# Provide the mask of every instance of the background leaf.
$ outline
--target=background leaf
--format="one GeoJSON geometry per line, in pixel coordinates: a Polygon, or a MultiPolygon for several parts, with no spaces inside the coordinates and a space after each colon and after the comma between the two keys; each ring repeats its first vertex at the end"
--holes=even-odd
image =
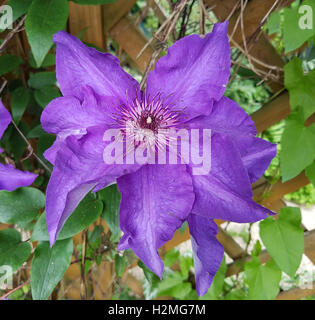
{"type": "Polygon", "coordinates": [[[17,125],[19,123],[29,103],[30,99],[30,93],[28,89],[24,87],[20,87],[16,89],[15,89],[12,95],[11,107],[12,111],[12,116],[17,125]]]}
{"type": "MultiPolygon", "coordinates": [[[[299,27],[299,21],[302,16],[298,11],[300,6],[293,8],[284,8],[284,36],[283,41],[284,39],[285,54],[298,48],[306,42],[310,38],[315,35],[315,31],[314,27],[311,29],[306,29],[304,30],[299,27]]],[[[308,5],[312,6],[315,13],[315,4],[314,0],[305,0],[302,5],[308,5]]]]}
{"type": "Polygon", "coordinates": [[[20,57],[14,56],[16,55],[6,54],[8,55],[4,55],[0,56],[0,76],[12,71],[17,70],[19,66],[23,61],[20,57]]]}
{"type": "Polygon", "coordinates": [[[33,0],[33,1],[28,11],[28,14],[25,23],[26,32],[37,67],[41,66],[48,52],[53,44],[52,38],[54,34],[60,30],[63,30],[68,19],[69,11],[67,0],[33,0]]]}
{"type": "Polygon", "coordinates": [[[49,242],[39,242],[34,253],[34,256],[31,267],[31,284],[32,296],[34,300],[44,300],[48,299],[54,289],[63,276],[70,264],[73,251],[73,243],[72,239],[65,239],[67,240],[57,241],[54,246],[50,248],[49,242]]]}
{"type": "Polygon", "coordinates": [[[315,150],[314,146],[315,136],[315,123],[311,126],[307,127],[304,124],[304,118],[301,109],[293,113],[286,119],[285,129],[282,136],[281,141],[280,164],[280,168],[283,181],[286,181],[293,178],[299,174],[315,160],[315,150]]]}
{"type": "Polygon", "coordinates": [[[260,300],[270,300],[276,297],[280,290],[279,284],[281,279],[281,270],[277,266],[273,260],[268,261],[265,265],[261,265],[260,261],[258,257],[253,257],[252,261],[245,263],[245,271],[246,281],[249,287],[248,296],[249,299],[260,300]]]}
{"type": "Polygon", "coordinates": [[[299,208],[287,207],[281,210],[278,221],[271,217],[270,217],[260,222],[260,235],[262,240],[268,251],[280,268],[291,277],[294,276],[300,264],[304,250],[304,233],[301,227],[301,214],[299,208]]]}
{"type": "Polygon", "coordinates": [[[95,5],[104,4],[115,3],[116,0],[70,0],[73,1],[75,3],[83,5],[95,5]]]}
{"type": "MultiPolygon", "coordinates": [[[[59,235],[58,240],[68,239],[72,237],[86,228],[96,220],[100,215],[102,213],[103,205],[102,201],[95,199],[92,195],[88,195],[82,201],[66,222],[59,235]]],[[[46,215],[47,214],[43,213],[38,220],[34,228],[32,236],[32,241],[48,241],[49,239],[46,222],[46,215]]]]}
{"type": "Polygon", "coordinates": [[[104,203],[104,218],[111,232],[112,232],[111,241],[116,242],[120,239],[121,233],[119,222],[119,212],[121,196],[116,184],[114,184],[104,189],[99,191],[98,194],[100,198],[104,203]]]}
{"type": "Polygon", "coordinates": [[[29,257],[31,253],[31,245],[27,242],[22,242],[21,235],[17,230],[11,229],[7,229],[0,231],[0,266],[6,265],[11,266],[14,272],[20,268],[23,264],[29,257]]]}
{"type": "Polygon", "coordinates": [[[57,87],[51,86],[46,86],[39,89],[35,90],[34,96],[37,103],[43,108],[44,108],[54,99],[61,96],[61,95],[57,87]]]}
{"type": "Polygon", "coordinates": [[[45,198],[44,194],[40,191],[34,188],[28,187],[24,187],[16,190],[12,192],[4,191],[0,191],[0,223],[25,223],[29,222],[33,220],[39,215],[40,211],[45,205],[45,198]]]}

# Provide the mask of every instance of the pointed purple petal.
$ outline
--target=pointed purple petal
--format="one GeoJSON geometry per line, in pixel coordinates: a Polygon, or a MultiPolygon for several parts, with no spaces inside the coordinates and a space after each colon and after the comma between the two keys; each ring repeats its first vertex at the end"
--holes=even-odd
{"type": "Polygon", "coordinates": [[[259,138],[253,138],[253,142],[251,146],[247,150],[247,154],[242,157],[243,162],[248,172],[252,184],[259,179],[264,173],[269,166],[272,159],[276,156],[277,152],[277,146],[269,142],[259,138]]]}
{"type": "Polygon", "coordinates": [[[11,165],[5,165],[0,163],[0,190],[15,191],[17,188],[29,186],[33,183],[37,176],[36,174],[21,171],[16,169],[11,165]]]}
{"type": "MultiPolygon", "coordinates": [[[[82,88],[83,100],[82,102],[73,96],[57,98],[51,101],[44,110],[41,116],[41,121],[43,129],[49,133],[60,134],[60,136],[70,135],[73,131],[74,134],[82,132],[85,129],[89,127],[107,124],[110,122],[108,106],[104,105],[105,100],[97,96],[92,89],[88,87],[82,88]]],[[[106,103],[110,104],[111,100],[106,103]]]]}
{"type": "Polygon", "coordinates": [[[200,297],[206,294],[219,267],[223,258],[224,250],[223,246],[218,241],[216,237],[218,231],[218,227],[212,220],[192,214],[190,214],[188,218],[188,223],[191,236],[191,239],[194,257],[194,261],[196,284],[197,293],[200,297]]]}
{"type": "Polygon", "coordinates": [[[0,101],[0,140],[4,132],[7,128],[11,121],[11,116],[10,114],[4,106],[1,100],[0,101]]]}
{"type": "Polygon", "coordinates": [[[61,229],[68,218],[84,197],[88,192],[95,188],[103,188],[111,183],[115,182],[117,178],[124,174],[132,172],[138,169],[140,165],[108,165],[104,163],[103,156],[103,152],[106,144],[103,140],[104,128],[93,127],[87,130],[87,133],[82,137],[78,139],[74,136],[69,136],[63,141],[59,143],[55,150],[49,152],[50,155],[54,157],[54,162],[55,166],[47,188],[46,206],[47,222],[51,245],[55,242],[61,229]]]}
{"type": "Polygon", "coordinates": [[[54,35],[54,41],[57,45],[56,62],[57,78],[61,91],[64,96],[74,96],[81,100],[83,97],[82,88],[88,85],[93,88],[98,95],[103,96],[110,96],[119,98],[125,102],[126,92],[133,98],[136,90],[139,89],[138,82],[125,72],[120,66],[119,60],[109,53],[102,53],[85,45],[77,38],[63,31],[60,31],[54,35]]]}
{"type": "Polygon", "coordinates": [[[120,250],[131,248],[144,263],[161,278],[163,270],[163,264],[158,253],[158,248],[171,239],[174,233],[182,224],[190,212],[194,201],[194,196],[191,178],[184,165],[146,165],[136,172],[122,177],[117,180],[118,187],[122,195],[121,205],[119,214],[121,230],[125,233],[119,245],[120,250]]]}
{"type": "Polygon", "coordinates": [[[230,140],[229,138],[219,134],[212,135],[212,158],[210,175],[193,176],[193,181],[196,198],[192,212],[196,214],[209,218],[214,218],[243,223],[250,222],[254,222],[265,218],[272,212],[256,203],[252,200],[252,195],[251,186],[248,173],[242,161],[241,156],[238,150],[230,140]]]}
{"type": "Polygon", "coordinates": [[[229,42],[227,34],[228,22],[215,24],[213,32],[202,38],[198,35],[191,35],[181,39],[169,48],[167,55],[159,59],[155,66],[155,70],[151,71],[148,77],[147,94],[153,97],[160,93],[162,98],[166,99],[166,103],[174,102],[177,109],[185,109],[185,113],[187,117],[192,118],[204,114],[210,114],[212,103],[219,100],[223,96],[230,74],[230,51],[229,42]]]}
{"type": "Polygon", "coordinates": [[[256,137],[256,128],[254,123],[248,114],[235,102],[224,96],[222,99],[214,104],[211,114],[208,116],[201,116],[190,121],[186,124],[190,127],[188,128],[210,129],[215,133],[219,133],[227,135],[231,138],[238,147],[241,153],[246,155],[248,147],[252,144],[252,137],[256,137]]]}

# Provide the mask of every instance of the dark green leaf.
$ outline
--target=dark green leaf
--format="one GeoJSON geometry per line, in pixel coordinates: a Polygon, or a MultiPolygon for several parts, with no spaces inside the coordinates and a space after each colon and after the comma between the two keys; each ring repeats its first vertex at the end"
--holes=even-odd
{"type": "MultiPolygon", "coordinates": [[[[41,63],[41,68],[46,68],[52,66],[56,64],[56,55],[51,53],[48,53],[45,58],[42,64],[41,63]]],[[[38,67],[34,58],[32,52],[30,52],[30,56],[29,61],[31,67],[34,68],[38,68],[38,67]]]]}
{"type": "Polygon", "coordinates": [[[13,14],[13,22],[14,22],[19,18],[26,13],[32,1],[33,0],[9,0],[7,3],[7,5],[11,6],[13,14]]]}
{"type": "Polygon", "coordinates": [[[116,0],[70,0],[78,4],[85,5],[95,5],[104,4],[115,3],[116,0]]]}
{"type": "Polygon", "coordinates": [[[13,55],[4,55],[0,56],[0,76],[5,74],[9,72],[17,70],[20,64],[23,62],[21,58],[13,55]]]}
{"type": "Polygon", "coordinates": [[[109,228],[112,233],[112,237],[111,240],[116,243],[119,239],[121,235],[121,231],[119,225],[119,214],[118,216],[119,211],[121,196],[118,190],[117,185],[112,185],[100,191],[99,190],[98,194],[101,200],[103,200],[104,204],[105,204],[104,209],[104,218],[109,228]]]}
{"type": "Polygon", "coordinates": [[[69,11],[67,0],[33,0],[33,1],[29,9],[25,25],[28,40],[32,49],[33,55],[37,65],[39,68],[41,66],[48,52],[53,44],[52,38],[54,34],[60,30],[63,30],[67,22],[69,11]]]}
{"type": "Polygon", "coordinates": [[[29,103],[30,99],[30,93],[28,89],[24,87],[18,87],[12,94],[12,99],[11,104],[12,110],[12,114],[14,121],[18,124],[20,121],[29,103]]]}
{"type": "Polygon", "coordinates": [[[118,254],[116,254],[115,257],[115,272],[117,277],[121,277],[123,274],[126,267],[126,261],[125,257],[121,256],[118,254]]]}
{"type": "Polygon", "coordinates": [[[44,108],[54,99],[58,97],[60,97],[60,93],[57,87],[51,86],[48,86],[35,90],[34,96],[37,103],[43,108],[44,108]]]}
{"type": "Polygon", "coordinates": [[[44,300],[48,299],[54,289],[63,276],[70,264],[73,251],[73,243],[72,239],[65,239],[67,240],[57,241],[54,246],[50,248],[49,242],[39,242],[34,253],[31,269],[31,284],[32,296],[34,300],[44,300]]]}
{"type": "MultiPolygon", "coordinates": [[[[59,235],[58,240],[66,239],[72,237],[86,228],[97,219],[100,215],[102,211],[103,207],[102,201],[96,199],[91,195],[87,195],[86,197],[79,205],[66,222],[59,235]]],[[[46,215],[44,212],[38,220],[34,228],[32,236],[32,241],[48,241],[49,239],[46,223],[46,215]]]]}
{"type": "Polygon", "coordinates": [[[57,81],[56,78],[56,73],[54,72],[41,72],[37,73],[32,73],[30,74],[30,78],[28,82],[29,86],[35,89],[40,89],[47,86],[55,85],[57,81]]]}
{"type": "Polygon", "coordinates": [[[22,265],[29,257],[31,253],[31,248],[30,244],[26,242],[22,242],[21,235],[17,230],[13,229],[6,229],[1,231],[0,232],[0,266],[4,266],[4,265],[12,267],[13,271],[14,272],[19,269],[22,265]]]}
{"type": "Polygon", "coordinates": [[[26,187],[15,190],[12,192],[4,191],[0,191],[0,223],[26,223],[31,221],[36,218],[39,214],[40,210],[45,207],[45,197],[42,192],[34,188],[26,187]]]}
{"type": "Polygon", "coordinates": [[[28,138],[32,139],[33,138],[39,138],[41,135],[47,133],[41,128],[43,127],[39,124],[28,132],[27,137],[28,138]]]}
{"type": "Polygon", "coordinates": [[[282,209],[279,215],[279,219],[275,220],[272,216],[260,222],[260,235],[262,240],[268,251],[280,268],[290,276],[294,276],[300,264],[304,250],[304,233],[301,224],[301,214],[299,208],[294,208],[288,207],[282,209]]]}

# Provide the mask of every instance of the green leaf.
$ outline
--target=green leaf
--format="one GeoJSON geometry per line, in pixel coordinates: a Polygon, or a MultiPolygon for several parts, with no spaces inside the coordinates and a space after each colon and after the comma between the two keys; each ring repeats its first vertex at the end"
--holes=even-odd
{"type": "Polygon", "coordinates": [[[224,284],[225,276],[227,268],[226,262],[224,257],[218,270],[213,279],[211,286],[208,291],[208,293],[198,299],[202,300],[217,300],[222,292],[224,284]]]}
{"type": "MultiPolygon", "coordinates": [[[[284,33],[283,42],[284,40],[285,54],[298,48],[306,42],[310,38],[315,35],[314,27],[311,29],[301,29],[299,26],[299,21],[303,15],[298,12],[299,6],[293,8],[284,8],[284,22],[283,31],[284,33]]],[[[310,5],[315,12],[315,5],[314,0],[307,0],[303,1],[303,5],[310,5]]]]}
{"type": "Polygon", "coordinates": [[[11,6],[13,14],[13,22],[14,22],[19,18],[26,13],[32,1],[33,0],[22,0],[24,1],[18,0],[9,0],[7,3],[7,5],[11,6]]]}
{"type": "Polygon", "coordinates": [[[304,124],[304,118],[301,109],[296,112],[293,112],[286,120],[285,129],[282,136],[281,141],[280,164],[280,168],[283,181],[290,180],[299,174],[315,160],[315,123],[311,126],[307,127],[304,124]]]}
{"type": "Polygon", "coordinates": [[[12,114],[14,121],[18,124],[22,118],[23,115],[29,103],[30,99],[30,93],[28,89],[24,87],[19,87],[13,91],[12,96],[11,106],[12,108],[12,114]]]}
{"type": "Polygon", "coordinates": [[[283,271],[293,278],[300,264],[304,250],[304,233],[301,224],[301,214],[299,208],[288,207],[282,209],[277,220],[272,217],[269,217],[260,223],[260,236],[268,251],[279,267],[283,271]]]}
{"type": "Polygon", "coordinates": [[[306,175],[310,181],[313,185],[314,187],[315,185],[315,163],[312,164],[308,167],[306,169],[306,175]]]}
{"type": "Polygon", "coordinates": [[[47,86],[36,90],[35,91],[34,96],[37,103],[43,108],[44,108],[54,99],[61,96],[59,91],[57,87],[51,86],[47,86]]]}
{"type": "Polygon", "coordinates": [[[272,13],[268,19],[267,26],[269,36],[279,31],[280,27],[280,22],[281,18],[280,13],[281,12],[277,11],[273,13],[272,13]]]}
{"type": "Polygon", "coordinates": [[[277,266],[273,260],[271,260],[264,265],[261,265],[258,257],[253,257],[252,261],[245,263],[245,271],[246,281],[249,287],[248,298],[252,300],[271,300],[276,297],[280,290],[279,284],[281,279],[281,270],[277,266]]]}
{"type": "Polygon", "coordinates": [[[104,4],[115,3],[116,0],[70,0],[73,1],[75,3],[83,5],[95,5],[104,4]]]}
{"type": "Polygon", "coordinates": [[[40,67],[53,44],[52,38],[54,34],[60,30],[63,30],[67,22],[69,11],[67,0],[33,0],[33,1],[28,11],[28,14],[25,23],[25,27],[27,35],[32,51],[35,60],[38,67],[40,67]]]}
{"type": "MultiPolygon", "coordinates": [[[[102,212],[103,206],[102,201],[96,199],[90,194],[83,199],[79,205],[66,222],[59,235],[58,240],[68,239],[72,237],[86,228],[91,224],[99,217],[102,212]]],[[[46,222],[46,215],[47,214],[43,213],[38,220],[34,228],[32,236],[32,241],[48,241],[49,239],[46,222]]]]}
{"type": "Polygon", "coordinates": [[[23,264],[29,257],[31,253],[31,248],[30,244],[26,242],[22,242],[21,235],[17,230],[13,229],[7,229],[0,231],[0,266],[6,265],[12,267],[13,271],[14,272],[20,268],[23,264]]]}
{"type": "Polygon", "coordinates": [[[50,248],[49,242],[39,242],[34,253],[34,256],[31,267],[31,286],[32,296],[34,300],[44,300],[48,299],[53,290],[64,275],[70,264],[73,251],[73,243],[72,239],[65,239],[67,240],[57,241],[54,246],[50,248]]]}
{"type": "Polygon", "coordinates": [[[0,223],[25,223],[29,222],[33,220],[38,216],[40,211],[45,205],[45,196],[41,191],[34,188],[28,187],[24,187],[16,190],[12,192],[4,191],[0,191],[0,223]]]}
{"type": "Polygon", "coordinates": [[[30,130],[27,135],[27,138],[31,139],[34,138],[38,138],[42,135],[46,133],[45,132],[42,128],[41,124],[38,125],[30,130]]]}
{"type": "Polygon", "coordinates": [[[111,241],[115,242],[119,241],[121,235],[121,231],[119,225],[119,214],[118,216],[119,211],[121,196],[118,190],[117,185],[112,185],[100,191],[99,190],[98,194],[100,198],[105,203],[104,210],[104,218],[112,234],[111,241]]]}
{"type": "Polygon", "coordinates": [[[179,260],[180,254],[180,252],[179,251],[175,249],[170,249],[172,250],[167,251],[165,255],[163,260],[165,267],[172,267],[172,266],[175,262],[179,260]]]}
{"type": "MultiPolygon", "coordinates": [[[[51,53],[48,53],[45,58],[43,62],[40,67],[42,68],[46,68],[52,66],[56,64],[56,55],[51,53]]],[[[30,56],[29,61],[31,67],[34,68],[38,68],[38,65],[37,67],[36,62],[32,53],[33,52],[30,52],[30,56]]]]}
{"type": "Polygon", "coordinates": [[[115,272],[117,277],[121,277],[123,274],[127,264],[126,261],[125,257],[121,256],[118,254],[116,254],[115,257],[115,272]]]}
{"type": "Polygon", "coordinates": [[[192,290],[191,283],[185,282],[186,278],[187,277],[183,277],[181,273],[177,272],[172,272],[166,276],[163,280],[159,282],[157,288],[158,290],[157,295],[160,296],[170,296],[179,299],[183,299],[192,290]]]}
{"type": "Polygon", "coordinates": [[[30,87],[34,88],[35,89],[39,89],[43,88],[47,86],[55,85],[57,81],[56,78],[56,73],[54,72],[40,72],[38,73],[31,73],[30,76],[28,83],[30,87]]]}
{"type": "Polygon", "coordinates": [[[0,76],[4,75],[4,74],[17,70],[19,66],[23,61],[21,58],[11,54],[9,55],[4,55],[0,56],[0,76]]]}
{"type": "Polygon", "coordinates": [[[194,264],[192,255],[186,254],[185,255],[181,255],[179,259],[180,261],[180,267],[181,273],[183,276],[188,277],[190,269],[194,264]]]}
{"type": "Polygon", "coordinates": [[[292,111],[296,110],[302,106],[304,121],[311,115],[315,112],[315,70],[313,70],[305,74],[302,65],[302,60],[296,57],[289,62],[284,68],[285,76],[285,86],[288,90],[290,95],[290,104],[292,111]]]}

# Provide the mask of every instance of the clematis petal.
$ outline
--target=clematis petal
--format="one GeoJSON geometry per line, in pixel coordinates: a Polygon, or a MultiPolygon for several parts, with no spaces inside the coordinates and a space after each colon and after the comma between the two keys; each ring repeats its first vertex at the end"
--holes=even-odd
{"type": "Polygon", "coordinates": [[[56,147],[52,146],[53,150],[48,153],[53,156],[55,165],[47,189],[46,205],[47,223],[51,246],[55,242],[61,229],[68,218],[88,192],[96,188],[100,189],[116,181],[119,176],[138,170],[140,166],[136,164],[134,165],[109,165],[103,162],[103,153],[106,143],[102,140],[104,132],[104,128],[94,127],[88,129],[86,134],[79,139],[75,136],[69,136],[63,142],[54,142],[60,145],[56,147]]]}
{"type": "Polygon", "coordinates": [[[51,175],[46,192],[46,204],[47,226],[51,247],[55,242],[59,233],[67,219],[87,193],[93,189],[96,184],[95,182],[85,183],[81,180],[83,179],[77,175],[71,175],[62,171],[55,167],[51,175]]]}
{"type": "Polygon", "coordinates": [[[218,241],[216,237],[218,230],[217,225],[211,220],[191,213],[188,218],[188,223],[191,236],[191,239],[194,257],[194,261],[196,284],[197,293],[200,297],[206,294],[219,267],[223,258],[224,250],[223,246],[218,241]]]}
{"type": "Polygon", "coordinates": [[[271,160],[276,156],[277,152],[277,146],[269,142],[259,138],[253,138],[253,142],[247,150],[247,154],[242,157],[243,162],[248,171],[251,183],[253,183],[259,179],[264,173],[270,164],[271,160]]]}
{"type": "Polygon", "coordinates": [[[115,97],[125,101],[126,94],[127,92],[130,98],[134,98],[135,91],[140,89],[138,82],[125,72],[120,66],[119,59],[108,53],[102,53],[85,45],[77,38],[63,31],[60,31],[54,35],[54,41],[57,45],[56,59],[57,79],[63,96],[73,96],[81,100],[83,99],[83,95],[82,88],[88,85],[93,88],[98,95],[103,96],[115,97]]]}
{"type": "Polygon", "coordinates": [[[1,100],[0,101],[0,140],[2,136],[2,135],[9,125],[11,121],[11,116],[10,114],[4,106],[1,100]]]}
{"type": "Polygon", "coordinates": [[[228,22],[215,24],[213,31],[202,38],[198,35],[192,35],[182,38],[169,48],[167,55],[159,59],[154,70],[149,73],[147,85],[147,95],[153,97],[160,93],[166,104],[174,103],[177,109],[185,109],[185,115],[190,118],[205,114],[210,114],[212,103],[219,100],[223,96],[230,74],[230,50],[227,32],[228,26],[228,22]]]}
{"type": "Polygon", "coordinates": [[[219,133],[224,134],[230,137],[238,147],[241,153],[246,155],[248,147],[252,144],[252,138],[256,136],[256,128],[254,123],[246,112],[235,102],[225,97],[224,97],[214,104],[211,114],[208,116],[200,116],[186,123],[189,128],[210,129],[215,133],[219,133]]]}
{"type": "MultiPolygon", "coordinates": [[[[109,124],[111,120],[109,116],[110,111],[103,98],[96,95],[90,87],[82,87],[83,100],[82,102],[77,98],[72,96],[56,98],[50,102],[44,110],[41,116],[41,122],[44,130],[50,133],[59,134],[61,138],[73,134],[82,134],[86,128],[99,125],[109,124]]],[[[106,103],[110,104],[111,100],[106,103]]]]}
{"type": "Polygon", "coordinates": [[[146,165],[136,172],[131,174],[120,177],[117,181],[118,187],[122,195],[122,198],[119,215],[121,229],[124,233],[119,246],[119,250],[124,250],[130,248],[134,250],[137,255],[148,267],[160,277],[162,276],[163,268],[163,264],[158,253],[158,248],[171,239],[174,233],[182,224],[190,212],[194,201],[194,195],[191,178],[184,165],[146,165]]]}
{"type": "Polygon", "coordinates": [[[221,134],[214,134],[212,137],[212,158],[210,174],[207,175],[193,176],[193,182],[196,198],[192,212],[196,214],[209,218],[215,218],[237,222],[254,222],[265,218],[270,214],[274,213],[252,201],[252,195],[251,186],[248,173],[242,161],[240,153],[229,138],[221,134]]]}
{"type": "Polygon", "coordinates": [[[36,179],[37,175],[29,172],[24,172],[16,169],[11,165],[5,165],[0,163],[0,190],[15,191],[17,188],[24,187],[31,185],[34,181],[36,179]]]}

